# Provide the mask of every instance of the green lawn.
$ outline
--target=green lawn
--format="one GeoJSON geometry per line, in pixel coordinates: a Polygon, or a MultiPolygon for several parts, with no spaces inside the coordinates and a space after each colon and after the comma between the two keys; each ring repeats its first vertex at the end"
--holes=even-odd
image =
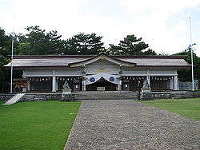
{"type": "Polygon", "coordinates": [[[163,109],[180,114],[186,117],[191,118],[195,120],[200,120],[200,98],[194,98],[190,99],[180,99],[172,100],[174,99],[159,100],[147,101],[143,101],[142,103],[153,106],[158,107],[162,109],[163,109]]]}
{"type": "Polygon", "coordinates": [[[61,150],[63,149],[71,128],[74,120],[79,109],[80,102],[67,102],[51,101],[46,102],[28,102],[18,103],[13,105],[7,106],[0,105],[0,150],[61,150]]]}

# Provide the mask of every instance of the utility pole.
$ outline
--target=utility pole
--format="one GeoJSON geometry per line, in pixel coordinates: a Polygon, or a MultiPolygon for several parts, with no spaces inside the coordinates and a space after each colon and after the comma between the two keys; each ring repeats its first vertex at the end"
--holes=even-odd
{"type": "Polygon", "coordinates": [[[13,58],[14,44],[14,38],[12,35],[12,45],[11,52],[12,50],[11,55],[11,70],[10,83],[10,93],[13,93],[13,58]]]}
{"type": "Polygon", "coordinates": [[[192,31],[191,27],[192,29],[191,24],[191,17],[189,17],[189,21],[190,31],[190,44],[189,48],[190,46],[191,58],[191,63],[192,67],[191,65],[192,69],[191,67],[192,72],[191,70],[192,80],[192,91],[194,91],[194,70],[193,57],[193,50],[192,46],[196,44],[192,44],[192,31]]]}

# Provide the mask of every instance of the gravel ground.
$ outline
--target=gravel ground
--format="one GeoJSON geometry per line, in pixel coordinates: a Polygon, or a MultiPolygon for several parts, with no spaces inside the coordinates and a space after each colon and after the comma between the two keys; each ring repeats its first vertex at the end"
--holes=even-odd
{"type": "Polygon", "coordinates": [[[163,110],[142,104],[134,101],[128,100],[104,100],[100,101],[96,100],[97,101],[83,101],[80,110],[79,114],[76,119],[67,143],[66,142],[65,150],[144,150],[142,149],[151,150],[200,150],[200,122],[185,118],[179,115],[163,110]]]}

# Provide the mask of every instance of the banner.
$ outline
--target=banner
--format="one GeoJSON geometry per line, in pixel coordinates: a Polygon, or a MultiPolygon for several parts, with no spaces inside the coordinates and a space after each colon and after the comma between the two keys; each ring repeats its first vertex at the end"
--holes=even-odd
{"type": "Polygon", "coordinates": [[[114,84],[120,84],[120,80],[119,77],[121,76],[104,73],[101,73],[99,74],[85,76],[86,80],[85,81],[85,85],[87,85],[92,84],[96,82],[102,78],[103,78],[109,82],[113,83],[114,84]]]}

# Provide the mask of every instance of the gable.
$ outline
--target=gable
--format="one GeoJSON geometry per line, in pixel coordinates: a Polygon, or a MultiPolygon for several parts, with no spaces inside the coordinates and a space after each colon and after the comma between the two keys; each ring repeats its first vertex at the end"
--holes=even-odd
{"type": "Polygon", "coordinates": [[[87,65],[85,65],[85,68],[86,74],[94,74],[103,73],[118,74],[120,70],[120,65],[118,65],[114,63],[107,60],[103,60],[102,59],[98,60],[94,62],[87,65]]]}

